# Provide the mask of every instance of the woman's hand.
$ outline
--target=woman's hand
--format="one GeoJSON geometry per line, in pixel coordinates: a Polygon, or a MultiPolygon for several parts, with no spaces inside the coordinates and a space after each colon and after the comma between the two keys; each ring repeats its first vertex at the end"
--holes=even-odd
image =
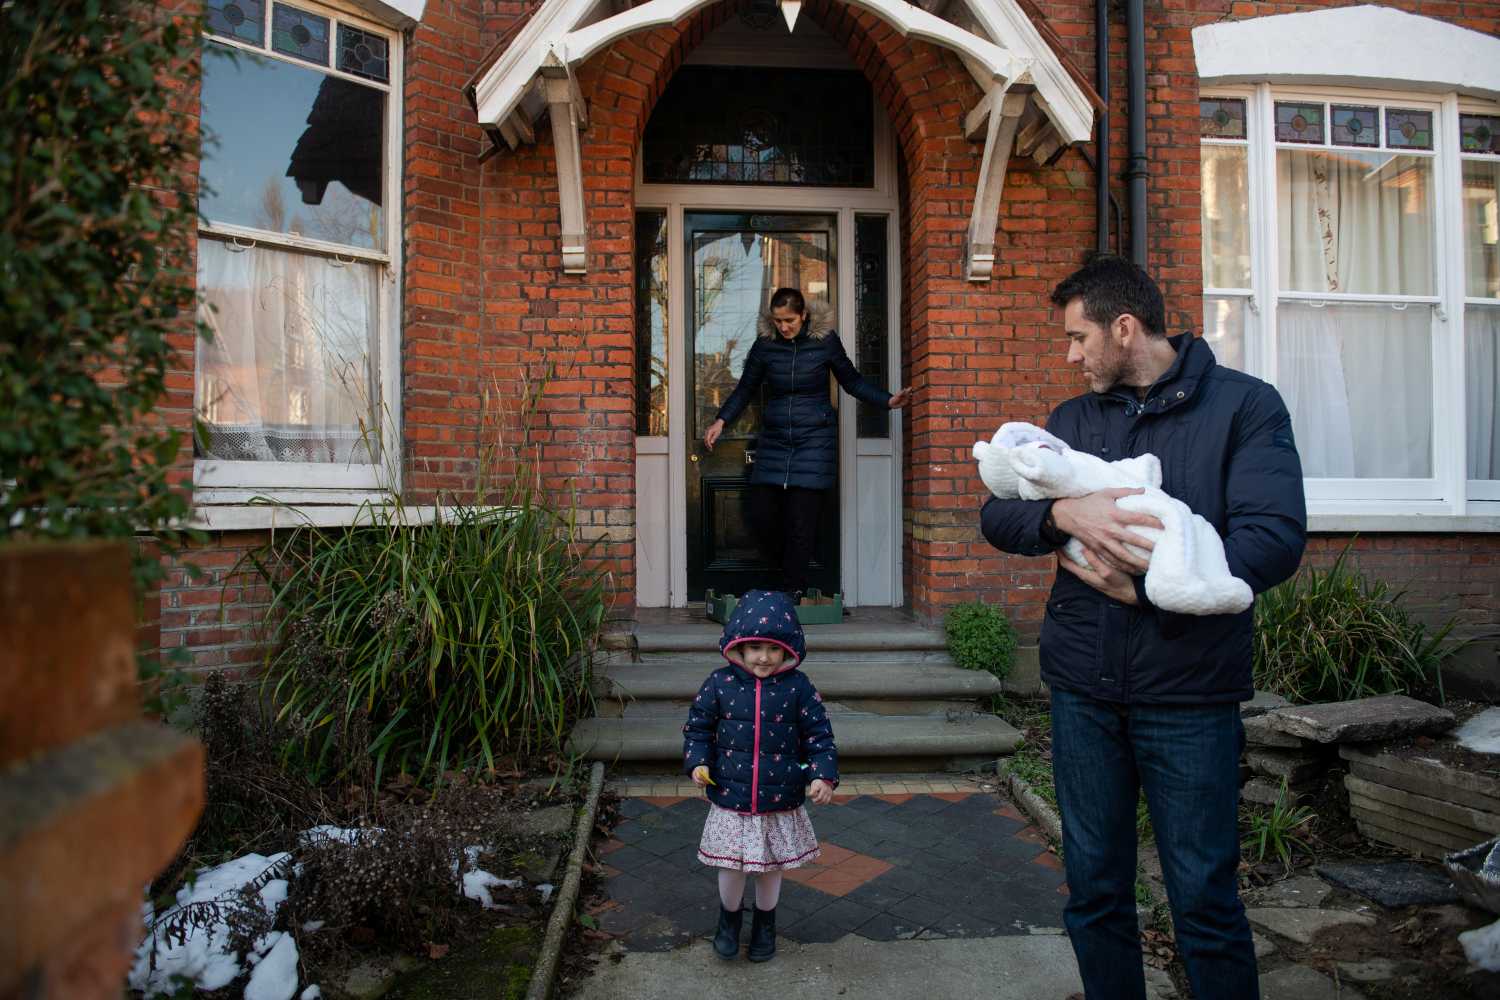
{"type": "Polygon", "coordinates": [[[893,395],[891,397],[888,403],[889,409],[900,409],[909,402],[914,389],[909,386],[903,388],[893,395]]]}
{"type": "Polygon", "coordinates": [[[823,779],[819,778],[814,780],[810,785],[808,791],[808,796],[816,805],[827,805],[832,801],[833,793],[833,786],[823,779]]]}
{"type": "Polygon", "coordinates": [[[702,788],[711,783],[710,771],[707,765],[699,765],[692,770],[691,774],[691,778],[695,785],[702,788]]]}
{"type": "Polygon", "coordinates": [[[706,430],[703,437],[704,444],[711,452],[724,429],[724,421],[721,419],[716,419],[706,430]]]}

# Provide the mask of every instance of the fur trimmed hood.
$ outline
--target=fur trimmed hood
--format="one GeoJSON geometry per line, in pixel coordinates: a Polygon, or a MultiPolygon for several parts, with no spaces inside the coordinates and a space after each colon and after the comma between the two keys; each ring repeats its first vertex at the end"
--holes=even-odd
{"type": "MultiPolygon", "coordinates": [[[[820,340],[828,336],[834,329],[835,312],[832,306],[824,300],[807,298],[808,319],[804,330],[811,338],[820,340]]],[[[757,333],[760,338],[772,338],[778,334],[773,324],[769,307],[762,310],[757,323],[757,333]]]]}

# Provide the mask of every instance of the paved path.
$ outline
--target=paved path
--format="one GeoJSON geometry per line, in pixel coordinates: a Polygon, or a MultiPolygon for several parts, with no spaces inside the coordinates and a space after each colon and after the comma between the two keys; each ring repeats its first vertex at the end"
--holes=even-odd
{"type": "MultiPolygon", "coordinates": [[[[907,787],[955,790],[842,795],[829,807],[809,807],[824,852],[819,864],[788,872],[778,910],[779,956],[766,966],[718,960],[707,942],[718,918],[716,871],[698,863],[695,854],[707,805],[701,798],[673,794],[623,798],[620,822],[600,849],[609,899],[593,911],[601,929],[617,936],[610,954],[573,996],[581,999],[702,997],[707,990],[776,988],[784,996],[875,998],[883,1000],[982,997],[1021,1000],[1061,1000],[1081,988],[1069,944],[1060,927],[1066,893],[1061,864],[1038,829],[1005,799],[967,782],[915,782],[907,787]]],[[[883,786],[865,780],[853,788],[904,787],[897,778],[883,786]]],[[[676,786],[646,791],[685,792],[676,786]]]]}

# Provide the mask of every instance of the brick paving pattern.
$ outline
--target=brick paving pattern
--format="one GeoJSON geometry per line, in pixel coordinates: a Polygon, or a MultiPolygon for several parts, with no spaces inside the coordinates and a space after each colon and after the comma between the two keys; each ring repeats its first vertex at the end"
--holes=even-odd
{"type": "MultiPolygon", "coordinates": [[[[958,787],[915,781],[879,784],[889,792],[837,796],[833,806],[809,806],[823,852],[819,863],[787,872],[778,912],[778,933],[801,943],[831,942],[851,933],[875,941],[1027,935],[1033,927],[1059,927],[1066,888],[1060,860],[1048,851],[1043,834],[1001,796],[979,791],[895,791],[899,788],[958,787]]],[[[597,851],[606,877],[607,901],[593,909],[601,930],[617,936],[628,950],[665,951],[711,934],[718,916],[717,870],[698,863],[695,853],[708,803],[674,784],[622,788],[654,793],[621,799],[621,821],[597,851]]],[[[753,876],[746,892],[746,907],[753,905],[753,876]]]]}

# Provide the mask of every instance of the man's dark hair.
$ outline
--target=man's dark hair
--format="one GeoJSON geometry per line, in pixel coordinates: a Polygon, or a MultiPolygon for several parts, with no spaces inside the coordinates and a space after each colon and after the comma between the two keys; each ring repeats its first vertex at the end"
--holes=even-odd
{"type": "Polygon", "coordinates": [[[1135,317],[1151,336],[1165,336],[1165,314],[1163,297],[1157,285],[1145,271],[1126,258],[1115,254],[1096,253],[1085,260],[1085,265],[1057,285],[1051,295],[1051,302],[1062,308],[1076,298],[1082,298],[1084,316],[1091,321],[1106,326],[1119,316],[1127,313],[1135,317]]]}

